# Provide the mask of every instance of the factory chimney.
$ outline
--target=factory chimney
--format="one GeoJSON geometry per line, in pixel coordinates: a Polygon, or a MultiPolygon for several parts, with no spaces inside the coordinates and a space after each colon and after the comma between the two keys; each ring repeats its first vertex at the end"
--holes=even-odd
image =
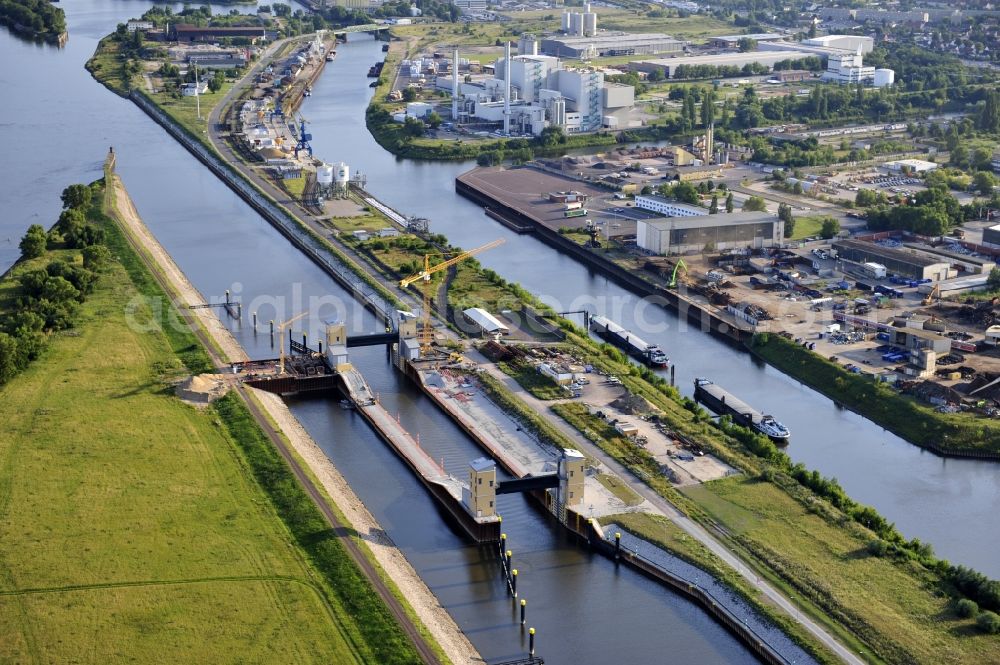
{"type": "Polygon", "coordinates": [[[512,67],[511,60],[511,42],[507,41],[505,45],[505,55],[504,78],[505,88],[503,117],[504,115],[504,134],[509,136],[510,130],[510,119],[511,113],[510,108],[511,86],[511,71],[512,67]]]}
{"type": "Polygon", "coordinates": [[[459,98],[459,52],[457,48],[453,50],[452,69],[452,121],[458,123],[459,98]]]}

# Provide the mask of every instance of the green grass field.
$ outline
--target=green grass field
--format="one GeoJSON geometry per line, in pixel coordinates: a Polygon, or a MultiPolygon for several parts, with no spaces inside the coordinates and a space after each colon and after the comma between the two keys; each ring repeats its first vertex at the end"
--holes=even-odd
{"type": "Polygon", "coordinates": [[[165,381],[182,368],[163,335],[129,328],[126,305],[138,295],[121,266],[115,263],[82,309],[77,328],[57,335],[44,357],[0,390],[5,423],[0,456],[0,661],[93,662],[231,662],[237,660],[274,660],[358,662],[317,590],[299,552],[213,416],[178,401],[165,381]]]}
{"type": "Polygon", "coordinates": [[[898,663],[1000,663],[999,639],[976,632],[972,621],[955,617],[948,598],[937,589],[933,576],[917,567],[897,563],[867,554],[866,546],[871,536],[862,529],[833,524],[802,505],[774,484],[743,478],[732,478],[684,488],[682,492],[698,503],[731,534],[730,540],[771,564],[772,569],[779,572],[781,583],[791,595],[800,596],[842,622],[853,636],[860,637],[876,650],[875,661],[898,663]]]}
{"type": "MultiPolygon", "coordinates": [[[[120,262],[111,262],[75,318],[75,327],[54,335],[42,357],[0,389],[5,431],[0,440],[0,662],[272,662],[411,663],[417,656],[400,629],[239,400],[229,396],[213,409],[198,410],[174,397],[172,381],[206,367],[207,357],[186,327],[163,333],[156,325],[172,318],[159,306],[165,296],[96,204],[90,219],[106,226],[108,246],[120,262]]],[[[58,250],[16,266],[11,275],[45,266],[53,258],[80,260],[76,250],[58,250]]],[[[10,279],[0,282],[0,302],[8,309],[16,292],[10,279]]]]}
{"type": "Polygon", "coordinates": [[[795,224],[793,233],[788,240],[800,240],[808,237],[819,236],[823,221],[829,216],[823,215],[814,215],[810,216],[795,217],[795,224]]]}

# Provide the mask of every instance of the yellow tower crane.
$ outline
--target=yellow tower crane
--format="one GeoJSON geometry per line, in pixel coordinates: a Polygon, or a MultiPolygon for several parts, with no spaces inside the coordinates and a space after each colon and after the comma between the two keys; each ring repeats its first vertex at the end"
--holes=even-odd
{"type": "Polygon", "coordinates": [[[481,246],[464,252],[452,258],[433,266],[430,265],[430,254],[424,256],[424,268],[419,272],[400,281],[400,288],[405,288],[418,281],[424,281],[422,322],[419,337],[421,354],[426,355],[431,351],[432,335],[430,301],[431,303],[430,281],[433,274],[446,269],[474,255],[496,247],[504,243],[505,239],[498,239],[481,246]]]}
{"type": "Polygon", "coordinates": [[[285,362],[284,339],[284,335],[285,331],[291,324],[307,315],[308,313],[308,309],[298,314],[278,325],[279,335],[279,376],[285,374],[285,362]]]}

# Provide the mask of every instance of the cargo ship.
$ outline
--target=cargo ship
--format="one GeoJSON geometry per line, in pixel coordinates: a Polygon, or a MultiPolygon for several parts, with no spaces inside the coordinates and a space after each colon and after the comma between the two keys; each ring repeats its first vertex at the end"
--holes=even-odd
{"type": "Polygon", "coordinates": [[[789,430],[772,416],[763,413],[751,407],[724,389],[705,378],[696,378],[695,383],[695,400],[704,404],[719,415],[730,415],[735,423],[748,427],[778,443],[786,443],[790,436],[789,430]]]}
{"type": "Polygon", "coordinates": [[[636,358],[651,367],[664,368],[669,366],[669,359],[663,351],[655,344],[649,344],[637,336],[613,321],[603,316],[592,316],[590,320],[591,329],[607,341],[623,349],[636,358]]]}

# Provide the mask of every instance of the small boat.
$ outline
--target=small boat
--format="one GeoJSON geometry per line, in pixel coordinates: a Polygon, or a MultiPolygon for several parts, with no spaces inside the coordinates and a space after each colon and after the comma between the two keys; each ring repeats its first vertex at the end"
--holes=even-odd
{"type": "Polygon", "coordinates": [[[337,52],[334,50],[329,53],[326,57],[326,62],[333,62],[336,56],[337,52]]]}
{"type": "Polygon", "coordinates": [[[790,433],[787,427],[770,415],[764,415],[760,421],[752,423],[755,430],[777,441],[785,441],[790,437],[790,433]]]}
{"type": "Polygon", "coordinates": [[[347,399],[342,399],[339,403],[340,407],[344,409],[352,409],[356,406],[353,402],[347,399]]]}

